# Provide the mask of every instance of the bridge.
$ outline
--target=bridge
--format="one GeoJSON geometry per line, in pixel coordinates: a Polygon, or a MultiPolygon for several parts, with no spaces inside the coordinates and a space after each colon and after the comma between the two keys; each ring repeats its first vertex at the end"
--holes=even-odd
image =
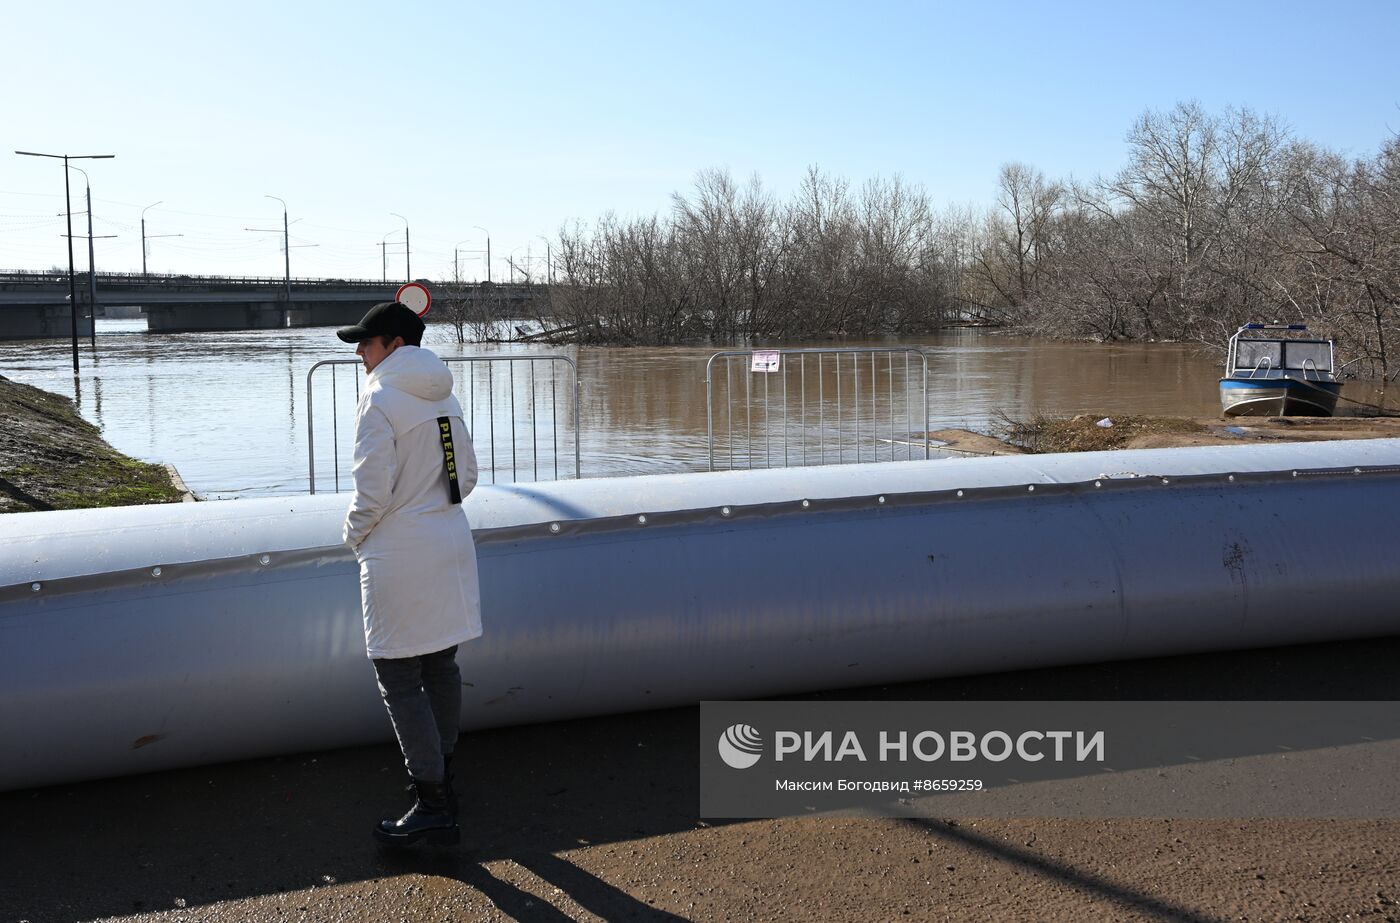
{"type": "MultiPolygon", "coordinates": [[[[86,273],[75,274],[80,335],[89,335],[93,316],[101,316],[108,307],[141,307],[151,332],[263,329],[345,325],[357,322],[372,305],[392,298],[400,283],[396,281],[305,278],[278,278],[99,273],[95,276],[96,302],[91,298],[92,282],[86,273]]],[[[72,328],[66,272],[19,272],[0,272],[0,339],[28,339],[68,337],[72,328]]],[[[527,284],[451,283],[418,280],[433,293],[435,307],[450,299],[470,305],[488,304],[498,309],[529,303],[540,286],[527,284]]]]}

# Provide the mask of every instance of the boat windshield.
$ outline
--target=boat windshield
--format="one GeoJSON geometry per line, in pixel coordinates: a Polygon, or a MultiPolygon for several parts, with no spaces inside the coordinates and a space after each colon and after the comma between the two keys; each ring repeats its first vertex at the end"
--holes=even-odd
{"type": "Polygon", "coordinates": [[[1285,341],[1284,367],[1288,369],[1315,369],[1319,371],[1331,371],[1331,349],[1329,343],[1309,341],[1285,341]]]}
{"type": "Polygon", "coordinates": [[[1242,339],[1238,341],[1235,366],[1239,369],[1277,369],[1282,367],[1282,341],[1272,340],[1246,340],[1242,339]]]}
{"type": "Polygon", "coordinates": [[[1331,345],[1326,341],[1239,339],[1236,346],[1235,369],[1244,371],[1285,369],[1330,372],[1332,360],[1331,345]]]}

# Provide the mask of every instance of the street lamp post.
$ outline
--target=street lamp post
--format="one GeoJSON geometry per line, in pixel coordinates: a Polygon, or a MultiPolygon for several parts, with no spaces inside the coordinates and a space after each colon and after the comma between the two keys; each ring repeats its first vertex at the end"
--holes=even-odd
{"type": "Polygon", "coordinates": [[[172,234],[146,235],[145,213],[147,210],[163,203],[159,201],[141,209],[141,220],[142,252],[142,273],[143,277],[148,275],[147,268],[147,242],[148,238],[168,237],[182,237],[184,234],[172,234]]]}
{"type": "Polygon", "coordinates": [[[461,243],[467,242],[471,239],[468,239],[457,242],[454,246],[454,282],[461,283],[461,278],[459,266],[459,248],[461,243]]]}
{"type": "Polygon", "coordinates": [[[289,308],[291,300],[290,273],[290,252],[288,215],[286,203],[279,197],[271,195],[264,196],[278,201],[283,205],[284,215],[284,261],[286,296],[289,308]]]}
{"type": "Polygon", "coordinates": [[[406,262],[406,282],[412,282],[411,267],[411,250],[408,220],[403,216],[397,213],[389,213],[405,222],[405,244],[406,250],[405,254],[406,262]]]}
{"type": "Polygon", "coordinates": [[[551,241],[541,235],[537,235],[537,238],[545,242],[547,247],[546,268],[546,280],[548,284],[553,284],[552,246],[551,241]]]}
{"type": "Polygon", "coordinates": [[[474,225],[473,228],[483,230],[486,236],[486,258],[487,282],[491,283],[491,247],[489,231],[483,227],[474,225]]]}
{"type": "MultiPolygon", "coordinates": [[[[90,342],[95,348],[95,328],[97,301],[92,203],[91,197],[90,178],[86,171],[79,167],[69,165],[69,169],[76,170],[84,175],[85,181],[85,195],[87,222],[89,285],[89,302],[91,315],[90,334],[90,342]]],[[[108,238],[116,235],[103,235],[108,238]]]]}
{"type": "MultiPolygon", "coordinates": [[[[514,259],[515,253],[523,247],[518,246],[510,251],[508,255],[508,264],[510,268],[510,284],[515,284],[516,265],[514,259]]],[[[528,282],[528,268],[525,274],[528,282]]]]}
{"type": "Polygon", "coordinates": [[[72,360],[74,375],[79,372],[76,291],[74,275],[74,264],[72,242],[70,186],[67,169],[69,160],[80,159],[113,159],[116,155],[76,155],[15,151],[17,155],[44,157],[64,160],[65,196],[65,212],[67,216],[67,232],[69,267],[69,299],[72,341],[72,360]]]}
{"type": "MultiPolygon", "coordinates": [[[[284,215],[284,256],[285,278],[285,293],[287,305],[287,311],[290,312],[291,297],[290,274],[290,253],[289,226],[286,202],[279,197],[265,194],[265,197],[275,199],[283,205],[284,215]]],[[[261,233],[275,233],[275,229],[246,228],[243,230],[261,233]]]]}
{"type": "Polygon", "coordinates": [[[69,165],[68,169],[76,170],[84,175],[85,181],[85,197],[87,222],[88,254],[89,259],[88,268],[89,283],[88,283],[92,330],[91,335],[95,345],[96,284],[95,279],[95,268],[92,217],[92,209],[90,189],[90,178],[83,168],[69,165]]]}
{"type": "Polygon", "coordinates": [[[145,220],[145,213],[151,208],[163,203],[159,201],[142,209],[140,222],[141,226],[142,250],[142,271],[143,277],[147,275],[146,227],[145,220]]]}
{"type": "Polygon", "coordinates": [[[383,238],[381,242],[381,259],[382,281],[387,283],[387,238],[396,232],[390,231],[383,238]]]}

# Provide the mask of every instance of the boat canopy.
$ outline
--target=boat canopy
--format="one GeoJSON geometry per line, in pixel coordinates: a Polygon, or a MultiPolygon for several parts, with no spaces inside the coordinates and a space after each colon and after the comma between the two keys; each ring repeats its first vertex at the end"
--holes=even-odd
{"type": "Polygon", "coordinates": [[[1271,370],[1291,370],[1307,372],[1330,373],[1333,369],[1333,342],[1328,339],[1300,339],[1249,337],[1241,339],[1241,334],[1258,330],[1306,331],[1306,326],[1299,324],[1256,324],[1241,326],[1230,339],[1226,367],[1227,375],[1261,373],[1271,370]]]}

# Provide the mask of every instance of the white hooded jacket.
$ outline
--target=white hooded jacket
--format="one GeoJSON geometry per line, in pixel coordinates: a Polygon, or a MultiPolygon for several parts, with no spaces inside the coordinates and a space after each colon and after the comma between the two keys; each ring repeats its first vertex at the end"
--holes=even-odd
{"type": "Polygon", "coordinates": [[[457,399],[452,394],[453,376],[441,359],[426,349],[403,345],[384,358],[369,375],[357,409],[353,472],[355,492],[342,535],[359,560],[366,647],[370,658],[403,658],[434,652],[482,635],[475,550],[464,508],[450,501],[437,418],[450,417],[461,494],[465,497],[477,483],[476,459],[457,399]]]}

